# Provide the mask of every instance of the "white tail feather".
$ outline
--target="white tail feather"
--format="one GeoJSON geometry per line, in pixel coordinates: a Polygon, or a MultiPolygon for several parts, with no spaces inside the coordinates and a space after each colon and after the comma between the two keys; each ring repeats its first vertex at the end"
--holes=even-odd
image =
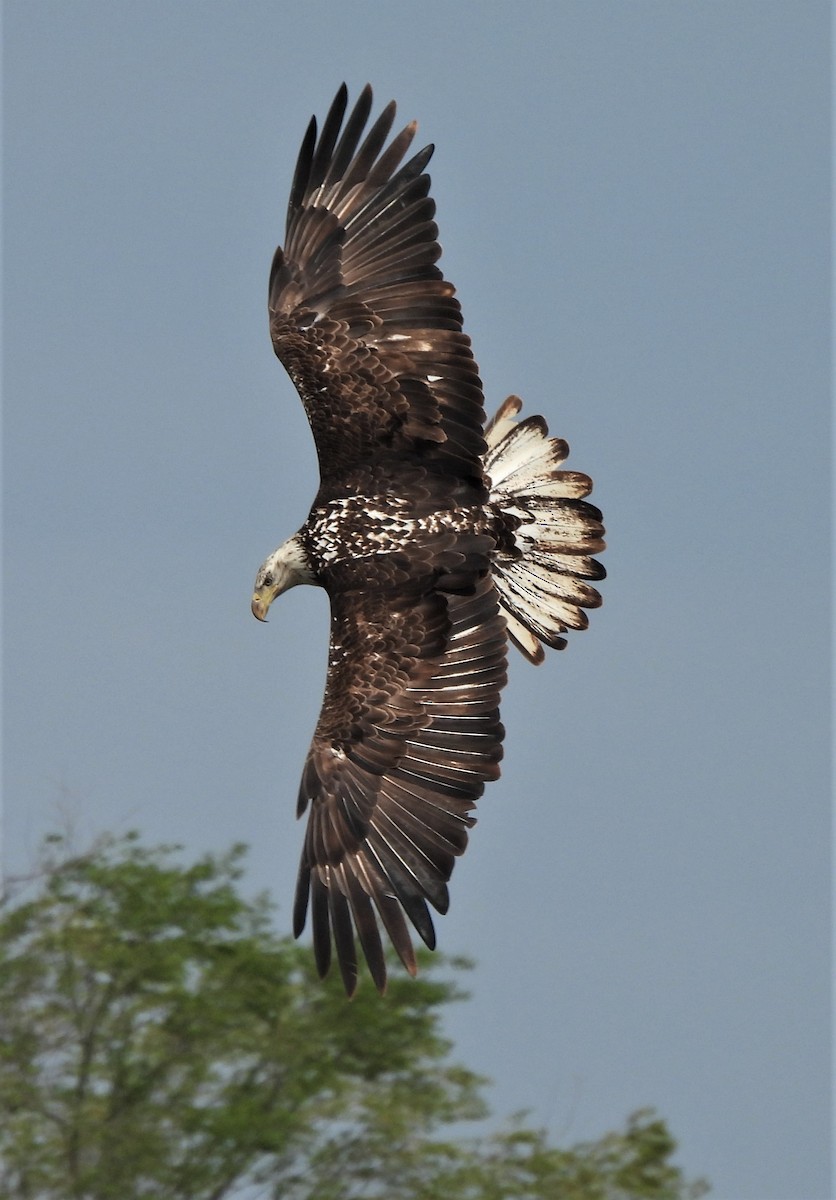
{"type": "Polygon", "coordinates": [[[484,465],[491,482],[491,503],[502,513],[506,526],[512,530],[512,543],[494,553],[493,573],[510,638],[533,663],[544,658],[543,644],[561,649],[567,643],[561,635],[571,628],[582,629],[589,623],[584,609],[600,606],[601,596],[588,580],[601,580],[606,572],[591,555],[604,549],[603,528],[600,511],[584,499],[592,489],[592,480],[583,473],[559,469],[568,454],[568,445],[560,438],[549,438],[545,421],[539,415],[516,421],[522,402],[512,395],[503,403],[485,434],[488,447],[484,465]]]}

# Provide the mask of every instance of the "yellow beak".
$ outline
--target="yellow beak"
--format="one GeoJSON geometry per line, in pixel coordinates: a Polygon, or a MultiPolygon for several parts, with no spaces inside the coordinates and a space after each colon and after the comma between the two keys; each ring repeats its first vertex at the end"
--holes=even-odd
{"type": "Polygon", "coordinates": [[[251,605],[251,609],[253,614],[258,620],[263,622],[267,620],[267,613],[274,597],[268,589],[262,589],[253,594],[251,605]]]}

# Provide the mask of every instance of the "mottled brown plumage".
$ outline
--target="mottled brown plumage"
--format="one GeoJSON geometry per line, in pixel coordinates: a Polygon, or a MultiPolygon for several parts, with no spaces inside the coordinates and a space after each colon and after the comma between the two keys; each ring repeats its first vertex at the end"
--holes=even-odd
{"type": "Polygon", "coordinates": [[[407,919],[429,947],[436,943],[428,905],[444,913],[454,860],[465,848],[474,806],[487,781],[498,777],[503,735],[498,702],[506,677],[507,633],[532,661],[540,661],[543,643],[560,647],[566,627],[584,627],[583,609],[601,602],[590,582],[604,573],[590,555],[603,547],[600,513],[584,499],[592,485],[587,476],[559,469],[568,448],[536,417],[517,423],[519,400],[509,399],[486,430],[482,388],[454,291],[436,265],[440,252],[426,167],[432,146],[404,161],[417,127],[411,123],[386,145],[396,112],[391,102],[367,131],[373,94],[367,85],[346,120],[347,92],[341,87],[319,134],[312,119],[300,152],[290,196],[285,244],[275,254],[268,291],[273,346],[300,393],[317,446],[321,484],[305,526],[265,561],[257,577],[252,609],[262,620],[275,595],[300,582],[324,586],[331,600],[331,635],[325,699],[301,780],[298,809],[309,813],[294,909],[294,930],[299,935],[311,910],[316,961],[322,975],[329,969],[333,943],[346,989],[352,994],[359,975],[355,936],[379,990],[386,982],[381,926],[410,973],[417,969],[407,919]]]}
{"type": "Polygon", "coordinates": [[[362,92],[342,134],[338,137],[347,102],[346,88],[339,90],[317,142],[315,120],[311,121],[298,160],[289,206],[285,246],[274,255],[269,292],[270,326],[274,347],[300,392],[316,442],[323,486],[343,478],[346,471],[390,453],[399,461],[417,450],[425,464],[482,487],[484,409],[481,384],[452,284],[445,281],[436,263],[440,256],[429,177],[423,172],[434,148],[430,145],[400,166],[417,130],[412,122],[380,153],[394,121],[395,103],[389,103],[359,146],[373,98],[368,85],[362,92]]]}

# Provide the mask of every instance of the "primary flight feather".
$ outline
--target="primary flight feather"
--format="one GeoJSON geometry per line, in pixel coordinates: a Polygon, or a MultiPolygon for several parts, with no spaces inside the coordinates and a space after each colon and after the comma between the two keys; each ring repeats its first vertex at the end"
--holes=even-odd
{"type": "Polygon", "coordinates": [[[436,939],[428,905],[445,913],[453,862],[465,849],[474,806],[487,781],[498,778],[504,730],[498,718],[508,636],[533,663],[543,660],[543,644],[561,649],[567,629],[587,626],[585,610],[601,604],[594,584],[605,572],[592,555],[604,548],[601,514],[585,498],[593,486],[587,475],[561,468],[569,447],[549,434],[542,416],[517,421],[522,402],[511,396],[486,428],[482,387],[453,288],[436,265],[441,253],[427,168],[432,145],[405,161],[416,130],[414,122],[388,141],[395,115],[394,101],[369,125],[373,92],[366,85],[346,120],[347,90],[342,85],[319,133],[312,118],[301,148],[291,190],[284,247],[276,251],[270,275],[269,312],[272,344],[301,396],[316,442],[320,488],[304,526],[267,558],[257,575],[251,610],[262,621],[276,595],[301,582],[325,587],[332,608],[325,698],[299,786],[298,813],[309,812],[294,906],[294,931],[298,937],[310,909],[317,969],[328,972],[333,946],[347,992],[354,993],[358,975],[358,940],[375,985],[383,992],[386,978],[381,926],[409,972],[417,971],[409,925],[433,949],[436,939]]]}

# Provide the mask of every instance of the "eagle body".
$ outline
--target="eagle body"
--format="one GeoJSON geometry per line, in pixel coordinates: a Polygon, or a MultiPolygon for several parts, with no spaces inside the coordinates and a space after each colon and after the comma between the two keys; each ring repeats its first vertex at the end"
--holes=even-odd
{"type": "Polygon", "coordinates": [[[408,547],[407,568],[411,574],[422,576],[442,571],[445,563],[451,566],[458,561],[462,538],[466,535],[487,533],[501,522],[483,505],[468,505],[460,508],[423,511],[424,506],[413,502],[411,498],[377,492],[368,495],[341,496],[315,507],[299,535],[306,552],[306,560],[321,586],[346,586],[348,580],[357,579],[357,586],[363,587],[369,565],[366,560],[383,556],[403,558],[402,547],[408,547]]]}
{"type": "Polygon", "coordinates": [[[453,288],[436,265],[440,252],[426,167],[432,146],[401,164],[416,131],[413,122],[387,143],[396,111],[392,102],[369,127],[372,93],[367,86],[346,118],[347,92],[342,87],[319,133],[312,119],[301,149],[291,190],[285,244],[274,256],[268,292],[272,344],[302,398],[317,448],[321,483],[305,525],[267,558],[257,574],[251,609],[262,621],[276,596],[301,582],[321,586],[329,595],[331,614],[328,670],[323,705],[301,778],[297,812],[309,814],[294,904],[294,931],[298,936],[310,914],[317,967],[325,975],[334,949],[346,989],[351,995],[358,980],[357,940],[377,988],[385,990],[384,931],[409,972],[417,970],[409,926],[433,949],[436,937],[428,906],[445,913],[454,859],[464,851],[476,801],[499,772],[504,732],[498,713],[509,639],[534,663],[543,659],[543,644],[561,649],[567,628],[585,628],[586,610],[601,603],[595,584],[605,573],[592,555],[604,547],[600,512],[585,499],[592,487],[589,476],[562,468],[569,447],[549,434],[541,416],[517,420],[521,402],[510,396],[486,425],[481,383],[453,288]]]}

